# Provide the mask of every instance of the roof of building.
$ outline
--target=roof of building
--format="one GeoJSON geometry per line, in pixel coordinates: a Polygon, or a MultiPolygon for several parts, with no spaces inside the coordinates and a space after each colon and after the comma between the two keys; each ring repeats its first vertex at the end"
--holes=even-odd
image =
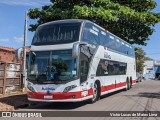
{"type": "MultiPolygon", "coordinates": [[[[16,50],[16,48],[12,48],[3,46],[0,46],[0,50],[3,50],[11,52],[15,52],[16,50]]],[[[26,48],[26,52],[29,53],[30,52],[30,48],[26,48]]]]}
{"type": "Polygon", "coordinates": [[[0,50],[3,50],[12,52],[13,50],[13,52],[17,49],[8,47],[0,46],[0,50]]]}

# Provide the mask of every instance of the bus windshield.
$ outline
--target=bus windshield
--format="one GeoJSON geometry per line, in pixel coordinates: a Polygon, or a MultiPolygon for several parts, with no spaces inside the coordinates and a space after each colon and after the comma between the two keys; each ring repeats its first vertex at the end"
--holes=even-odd
{"type": "Polygon", "coordinates": [[[77,78],[77,64],[76,59],[72,58],[71,50],[58,50],[56,51],[43,51],[33,52],[33,50],[30,54],[29,64],[28,75],[28,80],[33,81],[35,81],[43,83],[60,83],[69,81],[74,80],[77,78]]]}
{"type": "Polygon", "coordinates": [[[43,45],[60,44],[71,43],[77,41],[78,41],[79,37],[81,23],[79,22],[75,23],[52,23],[45,25],[39,27],[36,32],[33,38],[32,45],[43,45]]]}

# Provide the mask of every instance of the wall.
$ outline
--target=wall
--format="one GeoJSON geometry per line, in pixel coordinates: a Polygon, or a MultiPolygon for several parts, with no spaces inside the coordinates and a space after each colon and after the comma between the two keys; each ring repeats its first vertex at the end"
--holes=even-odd
{"type": "Polygon", "coordinates": [[[12,51],[0,50],[0,61],[11,62],[16,62],[15,56],[15,52],[12,51]]]}

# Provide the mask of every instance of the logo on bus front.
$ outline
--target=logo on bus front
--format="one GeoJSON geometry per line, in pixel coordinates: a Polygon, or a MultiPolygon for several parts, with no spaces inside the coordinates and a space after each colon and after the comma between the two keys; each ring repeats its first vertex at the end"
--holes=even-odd
{"type": "Polygon", "coordinates": [[[42,90],[51,91],[49,90],[53,91],[56,89],[52,87],[42,87],[42,90]]]}
{"type": "Polygon", "coordinates": [[[111,56],[107,54],[109,53],[105,52],[104,53],[104,58],[112,59],[111,58],[111,56]]]}

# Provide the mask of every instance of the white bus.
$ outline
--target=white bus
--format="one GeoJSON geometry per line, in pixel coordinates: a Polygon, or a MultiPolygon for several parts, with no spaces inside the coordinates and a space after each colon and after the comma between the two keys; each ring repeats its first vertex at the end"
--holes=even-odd
{"type": "Polygon", "coordinates": [[[31,45],[29,58],[27,79],[28,97],[28,101],[55,102],[76,102],[80,101],[89,100],[92,102],[96,102],[102,95],[119,90],[124,89],[129,90],[132,85],[136,83],[136,71],[135,60],[134,47],[120,38],[109,32],[104,29],[96,24],[90,21],[86,20],[72,19],[64,20],[50,22],[39,26],[36,31],[31,45]]]}

